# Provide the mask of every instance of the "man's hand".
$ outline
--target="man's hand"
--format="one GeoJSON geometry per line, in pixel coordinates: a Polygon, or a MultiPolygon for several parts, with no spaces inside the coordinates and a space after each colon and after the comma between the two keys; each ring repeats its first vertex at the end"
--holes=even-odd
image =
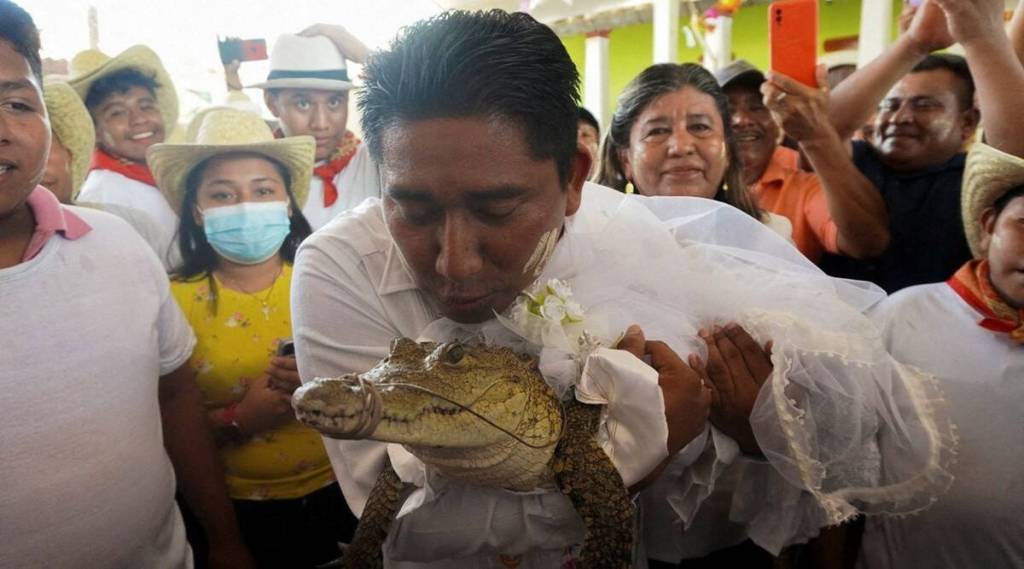
{"type": "Polygon", "coordinates": [[[752,431],[749,418],[760,389],[774,369],[770,359],[771,341],[761,348],[743,328],[736,324],[729,324],[723,328],[717,328],[713,331],[701,330],[700,335],[708,347],[707,373],[712,389],[712,400],[710,418],[713,425],[736,441],[746,454],[760,454],[760,450],[752,431]]]}
{"type": "Polygon", "coordinates": [[[711,401],[711,391],[699,372],[684,363],[674,351],[663,342],[646,340],[641,329],[634,325],[629,328],[617,347],[627,351],[639,358],[649,357],[650,364],[658,373],[658,379],[665,405],[665,416],[668,429],[668,453],[670,457],[676,454],[687,444],[703,432],[708,417],[711,401]]]}
{"type": "Polygon", "coordinates": [[[250,436],[277,428],[294,419],[294,412],[291,406],[291,395],[271,386],[271,376],[264,375],[249,384],[244,397],[238,404],[235,417],[236,422],[245,435],[250,436]]]}
{"type": "Polygon", "coordinates": [[[225,82],[226,86],[229,91],[242,91],[244,87],[240,78],[240,74],[239,73],[241,62],[237,60],[234,60],[223,65],[225,76],[225,82]]]}
{"type": "Polygon", "coordinates": [[[923,56],[935,51],[947,48],[955,43],[948,26],[945,14],[933,0],[925,0],[916,9],[912,9],[913,15],[906,30],[905,35],[914,45],[919,54],[923,56]]]}
{"type": "Polygon", "coordinates": [[[809,87],[782,74],[770,70],[761,88],[764,104],[771,112],[773,118],[786,134],[798,142],[807,142],[826,137],[829,130],[833,130],[829,121],[828,108],[827,67],[819,64],[816,71],[817,81],[821,88],[809,87]]]}
{"type": "Polygon", "coordinates": [[[323,36],[331,40],[344,58],[350,61],[361,64],[365,63],[370,50],[361,41],[340,25],[319,23],[312,25],[301,31],[298,35],[308,37],[323,36]]]}
{"type": "Polygon", "coordinates": [[[964,45],[980,40],[988,40],[1005,34],[1003,18],[1004,3],[1000,0],[931,0],[944,14],[953,40],[964,45]]]}
{"type": "Polygon", "coordinates": [[[301,381],[297,367],[297,363],[294,356],[275,356],[271,361],[265,372],[270,378],[270,384],[271,388],[281,391],[290,395],[301,385],[301,381]]]}

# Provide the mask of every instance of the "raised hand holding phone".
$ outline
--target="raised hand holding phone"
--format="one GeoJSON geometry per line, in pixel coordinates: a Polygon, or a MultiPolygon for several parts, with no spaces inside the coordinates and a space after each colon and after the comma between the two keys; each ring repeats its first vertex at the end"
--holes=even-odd
{"type": "Polygon", "coordinates": [[[816,73],[818,25],[818,0],[782,0],[771,4],[769,8],[769,31],[771,70],[791,78],[807,86],[818,87],[816,73]]]}

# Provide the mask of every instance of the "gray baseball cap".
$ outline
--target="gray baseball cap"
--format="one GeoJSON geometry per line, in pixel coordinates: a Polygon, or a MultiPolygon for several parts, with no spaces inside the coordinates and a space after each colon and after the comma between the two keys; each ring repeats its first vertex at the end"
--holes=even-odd
{"type": "Polygon", "coordinates": [[[755,88],[759,87],[765,80],[764,74],[754,66],[745,60],[739,59],[714,73],[714,75],[718,83],[723,89],[732,84],[742,84],[751,86],[755,88]]]}

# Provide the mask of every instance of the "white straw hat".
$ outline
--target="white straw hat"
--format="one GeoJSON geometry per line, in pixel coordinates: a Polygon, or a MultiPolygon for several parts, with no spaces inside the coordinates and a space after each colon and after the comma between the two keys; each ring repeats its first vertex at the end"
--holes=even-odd
{"type": "Polygon", "coordinates": [[[141,45],[136,45],[111,58],[97,50],[87,50],[75,55],[71,63],[71,76],[68,82],[85,102],[91,87],[97,80],[114,72],[131,68],[137,69],[153,77],[157,84],[155,91],[156,103],[162,117],[165,131],[169,133],[176,127],[179,113],[178,97],[172,80],[156,53],[148,47],[141,45]]]}
{"type": "Polygon", "coordinates": [[[328,90],[350,90],[352,86],[344,57],[331,40],[322,36],[307,37],[293,34],[284,34],[277,39],[272,49],[270,59],[270,71],[266,81],[250,87],[264,89],[289,88],[328,90]]]}
{"type": "Polygon", "coordinates": [[[254,114],[234,109],[213,109],[205,114],[195,136],[195,142],[180,144],[159,143],[150,147],[147,152],[147,162],[159,187],[173,210],[180,216],[186,188],[186,181],[192,170],[211,157],[236,152],[256,153],[267,157],[283,165],[289,173],[291,190],[300,208],[304,205],[308,197],[310,180],[315,159],[315,141],[310,135],[275,139],[270,129],[260,117],[254,114]]]}
{"type": "Polygon", "coordinates": [[[998,150],[981,142],[973,144],[967,157],[962,185],[961,204],[963,222],[966,236],[973,255],[980,259],[984,254],[980,247],[983,230],[981,220],[982,214],[1007,192],[1024,184],[1024,159],[998,150]]]}
{"type": "Polygon", "coordinates": [[[71,156],[72,201],[76,197],[88,172],[95,143],[95,132],[93,122],[89,113],[81,99],[71,86],[64,82],[48,77],[44,81],[44,101],[48,111],[53,132],[71,156]]]}

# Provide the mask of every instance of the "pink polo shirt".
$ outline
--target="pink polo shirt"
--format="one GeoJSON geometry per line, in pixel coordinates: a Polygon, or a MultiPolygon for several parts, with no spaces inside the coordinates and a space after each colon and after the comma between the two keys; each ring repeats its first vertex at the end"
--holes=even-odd
{"type": "Polygon", "coordinates": [[[36,257],[51,237],[58,233],[65,239],[75,240],[92,230],[91,226],[80,217],[70,210],[64,207],[50,191],[41,186],[37,186],[27,198],[27,203],[35,219],[35,227],[21,262],[26,262],[36,257]]]}

